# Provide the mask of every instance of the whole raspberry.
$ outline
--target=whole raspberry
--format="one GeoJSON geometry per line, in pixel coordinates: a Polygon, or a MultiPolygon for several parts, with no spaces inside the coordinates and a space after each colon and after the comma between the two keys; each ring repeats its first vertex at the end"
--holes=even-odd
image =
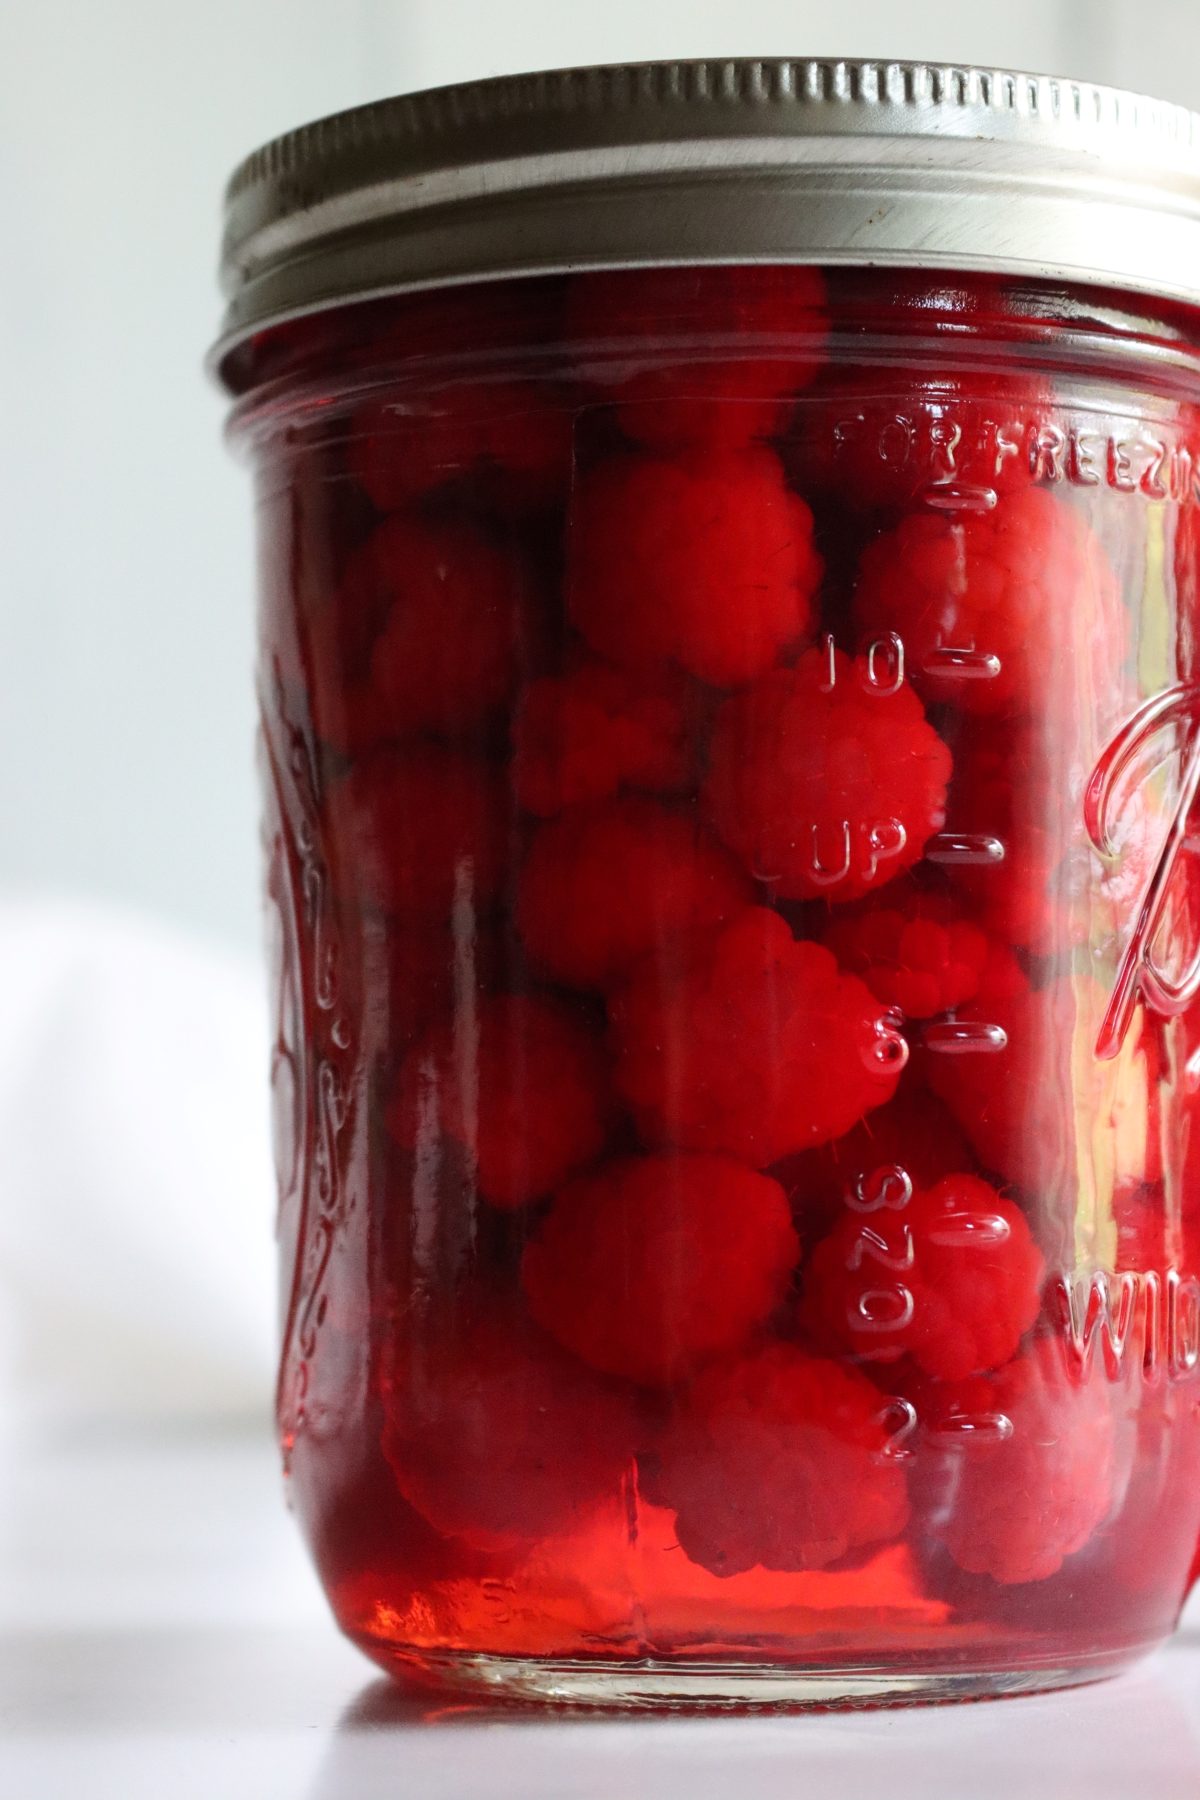
{"type": "Polygon", "coordinates": [[[947,1175],[973,1168],[973,1156],[966,1139],[946,1107],[926,1090],[905,1080],[890,1103],[873,1110],[846,1134],[815,1149],[799,1153],[775,1165],[770,1172],[783,1184],[807,1243],[811,1242],[816,1232],[833,1226],[849,1196],[865,1198],[904,1193],[906,1184],[913,1189],[933,1187],[947,1175]]]}
{"type": "Polygon", "coordinates": [[[809,384],[820,362],[827,325],[823,276],[816,268],[752,265],[673,268],[586,273],[575,276],[567,294],[566,335],[581,345],[619,357],[605,381],[605,390],[617,403],[619,420],[626,433],[638,443],[670,449],[708,443],[737,447],[775,434],[787,423],[796,392],[809,384]]]}
{"type": "Polygon", "coordinates": [[[609,1000],[616,1079],[646,1140],[733,1155],[756,1167],[766,1167],[791,1153],[842,1136],[869,1110],[893,1097],[907,1050],[863,983],[840,972],[832,954],[820,944],[796,940],[779,913],[748,906],[727,924],[684,945],[676,966],[649,958],[609,1000]]]}
{"type": "Polygon", "coordinates": [[[734,687],[754,678],[811,635],[822,565],[814,545],[812,515],[804,502],[787,488],[779,460],[767,449],[663,459],[629,454],[600,463],[578,480],[568,531],[569,604],[574,621],[595,652],[627,667],[647,668],[674,663],[713,686],[734,687]]]}
{"type": "Polygon", "coordinates": [[[575,808],[540,827],[534,839],[519,883],[518,923],[531,956],[555,978],[572,987],[605,989],[643,955],[662,954],[678,937],[728,918],[749,900],[750,884],[725,851],[685,812],[671,810],[648,799],[630,796],[593,807],[575,808]]]}
{"type": "Polygon", "coordinates": [[[783,1300],[800,1248],[780,1185],[721,1156],[651,1155],[615,1160],[563,1188],[523,1255],[522,1282],[532,1317],[568,1349],[597,1370],[651,1385],[673,1382],[715,1355],[740,1347],[783,1300]]]}
{"type": "Polygon", "coordinates": [[[958,753],[947,809],[948,834],[997,840],[1003,849],[1003,860],[958,865],[952,871],[954,882],[976,907],[988,927],[1011,944],[1050,953],[1078,938],[1067,882],[1059,877],[1072,841],[1082,839],[1082,812],[1070,789],[1079,789],[1038,734],[1007,722],[968,734],[958,753]]]}
{"type": "Polygon", "coordinates": [[[352,698],[366,681],[371,649],[385,618],[389,597],[381,591],[369,596],[374,604],[342,605],[340,595],[347,571],[360,555],[374,525],[361,498],[356,511],[348,487],[328,461],[302,458],[287,493],[264,502],[260,518],[259,582],[262,601],[260,625],[260,679],[266,698],[279,701],[286,716],[299,722],[307,713],[316,737],[335,746],[351,739],[346,717],[352,698]]]}
{"type": "Polygon", "coordinates": [[[1112,842],[1101,855],[1086,834],[1082,794],[1088,773],[1069,729],[1057,720],[1044,729],[1007,721],[972,731],[958,752],[947,808],[947,834],[992,837],[1003,847],[1003,860],[961,864],[952,868],[954,882],[975,907],[985,925],[1009,942],[1042,955],[1060,955],[1090,939],[1098,952],[1105,937],[1122,946],[1136,915],[1168,828],[1153,792],[1142,786],[1122,795],[1122,804],[1106,819],[1112,842]]]}
{"type": "Polygon", "coordinates": [[[806,652],[794,668],[777,670],[723,704],[717,715],[704,798],[719,833],[755,875],[783,897],[849,901],[883,884],[917,862],[929,837],[942,828],[951,753],[926,719],[920,701],[906,684],[888,685],[869,659],[852,660],[831,648],[806,652]]]}
{"type": "Polygon", "coordinates": [[[359,353],[367,331],[372,365],[410,375],[414,366],[445,366],[446,359],[463,359],[464,349],[475,359],[488,352],[490,361],[511,365],[525,351],[541,348],[561,335],[563,311],[563,283],[550,278],[518,282],[508,280],[454,285],[386,299],[374,308],[360,307],[334,316],[359,353]]]}
{"type": "Polygon", "coordinates": [[[944,1036],[926,1040],[925,1062],[927,1083],[949,1106],[984,1167],[1036,1196],[1072,1191],[1077,1180],[1076,1109],[1086,1099],[1088,1113],[1100,1117],[1099,1097],[1107,1080],[1107,1065],[1094,1062],[1093,1049],[1104,997],[1094,983],[1061,977],[1034,991],[1014,959],[997,955],[989,965],[976,998],[957,1012],[954,1027],[944,1036]]]}
{"type": "Polygon", "coordinates": [[[829,1235],[818,1244],[806,1269],[802,1317],[816,1342],[830,1351],[848,1351],[868,1361],[890,1362],[907,1355],[929,1374],[954,1381],[1008,1362],[1039,1313],[1044,1265],[1021,1210],[980,1178],[958,1172],[931,1188],[916,1190],[906,1202],[898,1191],[893,1205],[847,1210],[829,1235]]]}
{"type": "Polygon", "coordinates": [[[439,489],[469,480],[476,497],[503,513],[523,514],[566,502],[573,455],[574,415],[562,398],[531,382],[475,380],[444,385],[418,409],[403,404],[374,402],[361,409],[353,420],[349,462],[375,507],[384,512],[396,511],[439,489]]]}
{"type": "Polygon", "coordinates": [[[943,1543],[960,1568],[1007,1584],[1044,1580],[1060,1570],[1065,1559],[1082,1549],[1108,1514],[1117,1496],[1117,1432],[1108,1380],[1097,1371],[1080,1381],[1067,1372],[1060,1342],[1047,1338],[1037,1340],[1023,1356],[995,1373],[959,1383],[930,1383],[915,1398],[923,1433],[918,1455],[937,1497],[929,1507],[928,1532],[943,1543]]]}
{"type": "MultiPolygon", "coordinates": [[[[1063,1098],[1050,1070],[1043,1066],[1042,1051],[1051,1051],[1074,1020],[1074,1009],[1057,990],[1035,993],[1016,957],[1000,945],[984,970],[976,998],[956,1012],[957,1030],[944,1047],[938,1033],[921,1059],[928,1087],[945,1102],[986,1168],[1022,1185],[1021,1175],[1036,1175],[1041,1163],[1036,1144],[1021,1148],[1027,1106],[1036,1108],[1027,1124],[1044,1124],[1063,1098]],[[1044,1082],[1050,1090],[1039,1107],[1037,1098],[1044,1082]],[[1048,1042],[1046,1026],[1053,1027],[1048,1042]]],[[[1062,1121],[1052,1130],[1051,1143],[1062,1142],[1062,1121]]]]}
{"type": "Polygon", "coordinates": [[[783,1571],[822,1569],[901,1534],[909,1516],[904,1467],[887,1456],[888,1435],[881,1394],[858,1373],[783,1342],[764,1346],[738,1362],[718,1364],[698,1375],[657,1450],[642,1469],[642,1487],[653,1501],[674,1509],[679,1542],[690,1559],[718,1576],[733,1576],[757,1565],[783,1571]]]}
{"type": "Polygon", "coordinates": [[[454,737],[485,726],[504,704],[520,671],[530,660],[536,628],[534,583],[521,558],[500,548],[469,523],[428,524],[409,514],[385,520],[350,559],[334,605],[342,615],[375,622],[375,631],[360,672],[345,668],[339,683],[323,682],[317,728],[324,741],[340,753],[358,753],[382,742],[430,734],[454,737]]]}
{"type": "Polygon", "coordinates": [[[928,1018],[973,999],[990,952],[987,934],[965,916],[952,897],[901,882],[891,885],[881,897],[837,912],[823,938],[844,969],[861,977],[879,1000],[913,1018],[928,1018]]]}
{"type": "Polygon", "coordinates": [[[315,1468],[299,1462],[289,1483],[289,1500],[311,1534],[312,1555],[320,1579],[334,1599],[336,1615],[345,1629],[369,1633],[378,1626],[384,1606],[400,1621],[428,1618],[431,1594],[441,1596],[488,1581],[509,1578],[529,1547],[516,1540],[491,1549],[440,1534],[400,1493],[394,1473],[381,1448],[374,1444],[348,1469],[342,1464],[331,1481],[327,1463],[315,1460],[315,1468]]]}
{"type": "Polygon", "coordinates": [[[399,921],[345,907],[340,910],[333,1018],[344,1021],[346,1034],[367,1060],[379,1053],[391,1058],[448,1010],[474,1008],[480,996],[501,981],[510,957],[497,921],[478,919],[468,912],[457,918],[416,918],[399,921]]]}
{"type": "Polygon", "coordinates": [[[522,806],[541,817],[549,817],[572,805],[608,799],[625,788],[667,794],[687,788],[691,772],[692,709],[685,679],[668,671],[636,674],[595,660],[586,660],[565,675],[538,680],[526,689],[514,724],[513,782],[522,806]]]}
{"type": "Polygon", "coordinates": [[[484,1312],[453,1335],[446,1333],[400,1369],[386,1404],[383,1447],[403,1496],[439,1531],[488,1549],[577,1529],[596,1506],[619,1495],[637,1440],[636,1415],[628,1397],[561,1353],[549,1338],[497,1309],[484,1312]]]}
{"type": "Polygon", "coordinates": [[[432,1028],[404,1059],[386,1115],[387,1126],[399,1144],[419,1152],[447,1136],[464,1145],[474,1159],[480,1194],[498,1208],[514,1209],[551,1190],[598,1153],[606,1138],[610,1109],[605,1063],[597,1036],[565,1006],[539,996],[501,993],[480,1000],[475,1011],[464,1011],[432,1028]]]}
{"type": "Polygon", "coordinates": [[[465,914],[486,911],[496,900],[507,868],[510,806],[503,781],[489,765],[464,753],[425,746],[405,751],[381,750],[359,761],[328,788],[325,799],[328,826],[330,878],[336,893],[343,899],[411,917],[448,918],[454,908],[465,914]]]}
{"type": "Polygon", "coordinates": [[[1048,489],[1029,487],[1005,496],[993,510],[952,516],[938,512],[915,512],[868,546],[861,560],[855,603],[856,622],[864,632],[895,632],[904,644],[907,669],[925,700],[951,704],[969,713],[990,714],[1061,704],[1064,665],[1069,668],[1073,644],[1094,645],[1089,654],[1106,669],[1122,638],[1120,597],[1115,577],[1096,538],[1069,505],[1048,489]]]}

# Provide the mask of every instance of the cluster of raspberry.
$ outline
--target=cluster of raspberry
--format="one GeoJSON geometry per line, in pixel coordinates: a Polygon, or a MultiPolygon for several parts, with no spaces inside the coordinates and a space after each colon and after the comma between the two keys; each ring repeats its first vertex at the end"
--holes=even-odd
{"type": "MultiPolygon", "coordinates": [[[[1061,959],[1137,871],[1100,867],[1079,831],[1075,699],[1129,654],[1119,582],[1082,515],[1018,456],[985,456],[999,403],[1022,418],[1044,403],[1031,376],[883,374],[825,356],[822,276],[807,269],[743,269],[578,276],[568,287],[563,340],[594,348],[577,382],[456,377],[417,415],[401,400],[370,401],[354,416],[345,455],[373,516],[331,587],[300,607],[306,704],[330,774],[324,797],[330,874],[345,913],[382,922],[383,964],[359,970],[358,1009],[382,1006],[396,1060],[380,1119],[398,1155],[424,1167],[452,1144],[484,1206],[519,1220],[521,1242],[507,1289],[484,1273],[390,1398],[385,1449],[403,1493],[439,1531],[494,1548],[569,1530],[634,1468],[643,1501],[671,1509],[685,1554],[712,1571],[826,1569],[917,1532],[969,1572],[1016,1584],[1051,1576],[1101,1526],[1117,1494],[1116,1430],[1103,1384],[1074,1380],[1040,1318],[1048,1245],[1039,1242],[1035,1197],[1064,1154],[1078,983],[1061,959]],[[933,495],[886,451],[896,389],[952,422],[954,478],[933,495]],[[927,1456],[896,1453],[896,1395],[927,1456]]],[[[438,329],[461,334],[474,302],[459,294],[438,329]]]]}

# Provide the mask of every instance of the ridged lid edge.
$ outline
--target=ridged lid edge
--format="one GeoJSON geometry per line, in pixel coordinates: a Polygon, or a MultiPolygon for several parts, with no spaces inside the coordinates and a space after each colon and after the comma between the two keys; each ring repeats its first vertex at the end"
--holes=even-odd
{"type": "Polygon", "coordinates": [[[229,303],[215,362],[251,330],[342,301],[445,282],[629,263],[771,259],[996,269],[1132,287],[1200,301],[1200,115],[1174,104],[1107,86],[1020,72],[923,63],[822,59],[735,59],[600,66],[495,78],[385,99],[289,131],[247,156],[228,182],[221,280],[229,303]]]}
{"type": "Polygon", "coordinates": [[[748,109],[839,105],[916,109],[924,119],[931,107],[977,126],[979,112],[1071,130],[1132,134],[1186,156],[1199,153],[1200,115],[1182,106],[1123,89],[1031,73],[926,63],[801,59],[732,59],[613,65],[535,72],[446,86],[369,103],[290,130],[251,152],[234,170],[225,192],[227,206],[258,184],[294,179],[319,168],[330,172],[340,158],[385,146],[430,148],[461,133],[524,120],[658,110],[674,104],[748,109]]]}

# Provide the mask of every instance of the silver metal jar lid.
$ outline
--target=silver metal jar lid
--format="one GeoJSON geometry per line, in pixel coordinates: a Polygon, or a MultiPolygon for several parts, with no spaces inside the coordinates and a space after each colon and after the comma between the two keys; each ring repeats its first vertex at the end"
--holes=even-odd
{"type": "Polygon", "coordinates": [[[596,67],[501,78],[388,99],[301,127],[256,151],[234,173],[227,192],[221,281],[228,303],[215,363],[253,330],[337,303],[438,284],[575,269],[673,263],[772,261],[986,270],[1125,288],[1200,303],[1200,114],[1124,91],[1029,74],[921,64],[817,60],[733,60],[596,67]]]}

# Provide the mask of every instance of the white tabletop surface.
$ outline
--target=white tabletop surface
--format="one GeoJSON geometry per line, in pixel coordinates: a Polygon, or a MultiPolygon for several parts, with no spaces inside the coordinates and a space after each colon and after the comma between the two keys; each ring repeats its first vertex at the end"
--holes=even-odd
{"type": "Polygon", "coordinates": [[[272,1451],[262,1439],[79,1443],[0,1464],[0,1796],[7,1800],[543,1800],[859,1800],[1200,1800],[1200,1607],[1170,1647],[1124,1677],[1070,1694],[937,1709],[767,1718],[621,1720],[514,1716],[461,1707],[434,1712],[384,1681],[332,1628],[279,1495],[272,1451]]]}

